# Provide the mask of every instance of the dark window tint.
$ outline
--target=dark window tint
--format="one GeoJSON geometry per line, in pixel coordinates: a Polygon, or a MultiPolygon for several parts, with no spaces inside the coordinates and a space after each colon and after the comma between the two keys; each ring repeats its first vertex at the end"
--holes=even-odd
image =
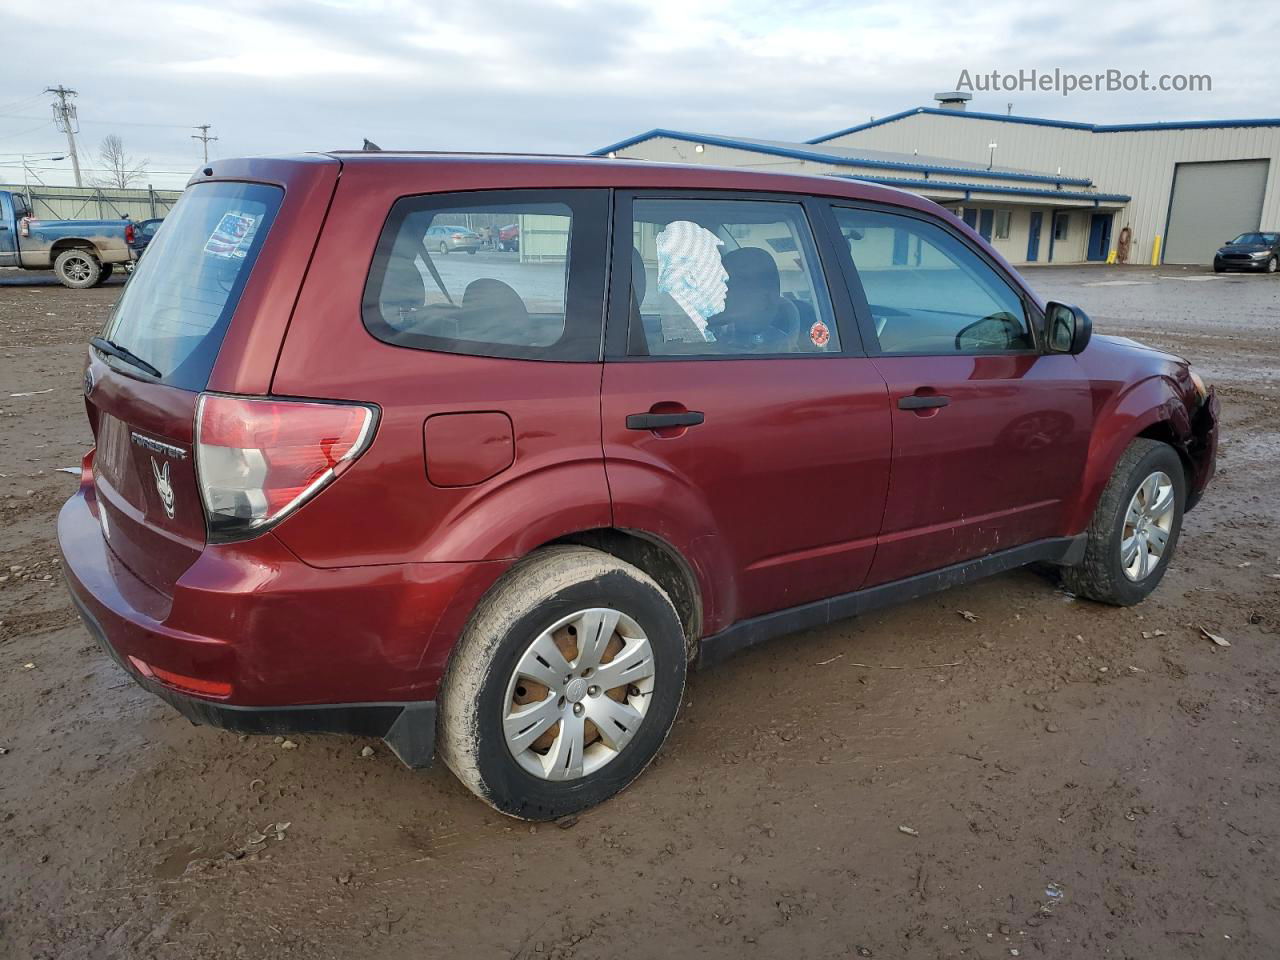
{"type": "Polygon", "coordinates": [[[1021,299],[996,271],[954,234],[932,223],[913,217],[875,211],[837,208],[835,217],[866,297],[881,353],[983,353],[1025,350],[1034,348],[1021,299]]]}
{"type": "Polygon", "coordinates": [[[804,209],[800,203],[747,200],[637,199],[633,204],[632,243],[632,305],[630,351],[632,355],[731,356],[839,352],[839,339],[804,209]]]}
{"type": "MultiPolygon", "coordinates": [[[[130,350],[161,371],[163,383],[191,390],[204,389],[227,327],[284,193],[278,187],[230,182],[197,183],[185,192],[166,219],[167,227],[149,243],[145,257],[139,261],[105,329],[104,337],[130,350]]],[[[121,367],[126,373],[137,374],[136,367],[121,367]]]]}
{"type": "Polygon", "coordinates": [[[603,265],[607,195],[602,191],[549,191],[489,192],[403,199],[396,204],[381,237],[365,294],[363,312],[367,328],[380,339],[400,346],[502,357],[575,360],[598,360],[603,299],[603,265]]]}

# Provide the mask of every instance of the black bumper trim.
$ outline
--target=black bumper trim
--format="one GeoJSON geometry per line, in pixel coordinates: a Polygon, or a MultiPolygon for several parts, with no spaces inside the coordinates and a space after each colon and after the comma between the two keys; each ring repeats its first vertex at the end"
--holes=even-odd
{"type": "Polygon", "coordinates": [[[436,716],[436,703],[431,701],[388,702],[257,707],[219,703],[185,695],[153,680],[141,676],[124,661],[111,645],[101,625],[73,590],[69,590],[73,602],[86,628],[107,654],[139,685],[171,706],[194,724],[212,726],[239,733],[272,735],[314,733],[328,733],[381,738],[408,768],[418,769],[430,766],[434,756],[436,716]]]}

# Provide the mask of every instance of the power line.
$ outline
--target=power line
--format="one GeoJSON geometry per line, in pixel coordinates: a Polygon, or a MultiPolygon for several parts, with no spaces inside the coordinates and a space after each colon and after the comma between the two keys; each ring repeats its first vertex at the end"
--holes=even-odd
{"type": "MultiPolygon", "coordinates": [[[[187,129],[187,125],[179,124],[115,120],[86,120],[82,122],[90,125],[109,126],[127,126],[170,129],[187,129]]],[[[40,118],[26,115],[11,114],[0,112],[0,116],[9,119],[20,119],[35,120],[40,118]]]]}

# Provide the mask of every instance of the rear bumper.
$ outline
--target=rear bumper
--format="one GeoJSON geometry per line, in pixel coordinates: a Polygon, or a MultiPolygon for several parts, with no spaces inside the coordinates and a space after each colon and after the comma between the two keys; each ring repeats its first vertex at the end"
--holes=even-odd
{"type": "Polygon", "coordinates": [[[436,693],[449,653],[476,601],[506,566],[502,563],[381,565],[318,570],[303,563],[269,533],[245,543],[207,547],[196,562],[180,576],[169,598],[149,587],[118,560],[103,538],[92,487],[87,481],[59,513],[58,532],[65,580],[85,624],[108,653],[134,680],[196,722],[252,733],[333,732],[383,737],[407,765],[420,766],[431,759],[436,693]]]}
{"type": "Polygon", "coordinates": [[[170,705],[194,724],[211,726],[239,733],[275,735],[309,733],[329,733],[382,738],[404,764],[413,769],[429,766],[434,756],[436,704],[432,701],[365,703],[261,707],[235,705],[188,696],[158,681],[144,677],[113,648],[101,624],[77,594],[71,589],[71,597],[86,628],[105,652],[142,687],[170,705]]]}

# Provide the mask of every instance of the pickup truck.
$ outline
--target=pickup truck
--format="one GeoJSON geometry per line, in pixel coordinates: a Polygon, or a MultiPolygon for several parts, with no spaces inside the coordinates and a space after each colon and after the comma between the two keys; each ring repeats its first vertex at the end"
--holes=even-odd
{"type": "Polygon", "coordinates": [[[127,220],[46,220],[32,218],[26,196],[0,190],[0,267],[17,267],[30,270],[52,270],[64,286],[79,289],[100,285],[110,277],[116,264],[129,264],[135,258],[131,247],[135,225],[127,220]]]}

